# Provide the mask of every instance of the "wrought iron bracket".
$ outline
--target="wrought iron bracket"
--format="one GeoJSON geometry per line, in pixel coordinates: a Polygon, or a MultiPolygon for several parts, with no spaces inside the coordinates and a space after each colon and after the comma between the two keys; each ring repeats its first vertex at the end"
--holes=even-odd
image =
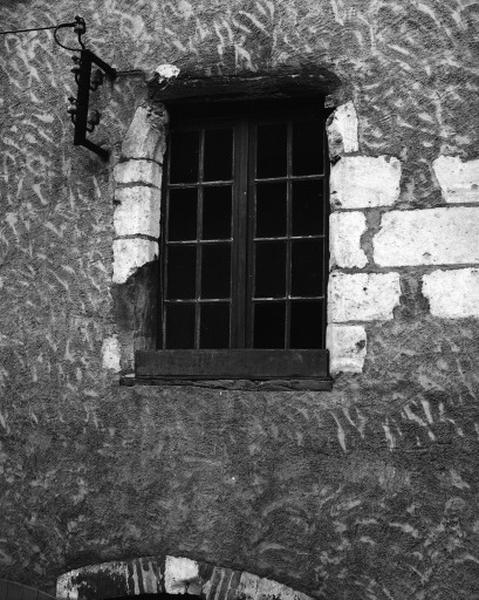
{"type": "Polygon", "coordinates": [[[97,111],[89,112],[89,105],[90,91],[95,91],[103,82],[103,74],[113,81],[117,76],[117,71],[98,57],[88,49],[81,49],[79,60],[77,56],[72,57],[75,63],[72,71],[75,75],[75,77],[78,87],[77,98],[69,97],[70,107],[67,109],[72,118],[74,125],[74,145],[80,145],[85,147],[99,155],[104,160],[108,160],[109,151],[99,146],[87,138],[87,132],[92,132],[100,121],[101,114],[97,111]],[[96,65],[97,69],[92,76],[92,65],[96,65]]]}
{"type": "Polygon", "coordinates": [[[85,47],[81,36],[86,32],[85,20],[77,15],[74,22],[61,24],[56,27],[54,33],[54,38],[58,45],[66,49],[81,53],[71,57],[75,65],[71,70],[74,75],[78,90],[76,98],[72,96],[68,98],[70,104],[67,110],[74,125],[74,145],[81,145],[98,154],[102,159],[107,160],[109,156],[109,152],[87,138],[87,133],[92,132],[99,123],[101,116],[97,110],[90,112],[89,107],[90,91],[95,91],[103,82],[105,76],[112,81],[117,78],[117,71],[85,47]],[[58,30],[62,28],[72,28],[78,39],[79,49],[64,45],[58,38],[58,30]],[[92,75],[92,65],[97,67],[92,75]]]}

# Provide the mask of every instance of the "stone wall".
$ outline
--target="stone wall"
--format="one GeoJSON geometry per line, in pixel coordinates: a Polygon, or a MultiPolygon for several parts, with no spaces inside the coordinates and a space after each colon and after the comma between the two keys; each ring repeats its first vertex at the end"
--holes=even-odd
{"type": "Polygon", "coordinates": [[[24,0],[1,5],[2,29],[50,25],[80,14],[87,20],[88,45],[122,72],[116,83],[94,95],[103,120],[93,139],[113,151],[109,164],[74,146],[64,98],[74,91],[70,54],[55,46],[48,32],[3,37],[0,57],[2,152],[0,187],[0,357],[0,575],[53,591],[58,574],[93,563],[170,554],[271,578],[320,599],[471,599],[479,595],[479,524],[477,457],[479,453],[478,377],[477,156],[479,128],[475,5],[462,0],[417,2],[346,0],[123,1],[24,0]],[[143,138],[142,155],[121,156],[135,114],[149,118],[145,80],[162,62],[177,65],[183,73],[209,75],[323,67],[336,74],[342,85],[327,101],[338,108],[329,127],[332,165],[331,267],[328,342],[334,357],[335,380],[332,392],[276,392],[172,386],[127,388],[119,386],[119,351],[126,343],[124,322],[134,318],[127,295],[117,296],[118,285],[134,294],[132,272],[154,253],[157,222],[143,219],[131,207],[156,202],[143,177],[133,177],[126,158],[132,158],[159,183],[158,138],[143,138]],[[117,256],[135,239],[145,241],[143,254],[122,272],[115,267],[117,256]]]}

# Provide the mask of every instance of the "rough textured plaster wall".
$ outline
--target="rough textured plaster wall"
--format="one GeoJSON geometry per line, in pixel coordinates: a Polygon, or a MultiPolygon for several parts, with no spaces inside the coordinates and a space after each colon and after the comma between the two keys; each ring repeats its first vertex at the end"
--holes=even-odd
{"type": "MultiPolygon", "coordinates": [[[[69,54],[54,46],[50,34],[40,33],[2,38],[0,58],[2,150],[0,188],[1,225],[0,400],[0,574],[52,590],[55,576],[66,569],[91,562],[163,552],[178,553],[270,576],[327,599],[471,599],[479,597],[479,527],[477,458],[479,451],[478,379],[479,327],[474,319],[444,320],[431,317],[414,274],[402,278],[403,294],[394,322],[368,327],[368,354],[363,375],[338,377],[332,393],[260,393],[180,388],[118,389],[116,375],[101,367],[101,345],[115,330],[110,299],[112,214],[109,167],[71,144],[72,133],[63,102],[72,88],[69,54]]],[[[159,63],[172,62],[189,72],[215,73],[322,64],[335,72],[344,83],[341,99],[354,101],[360,122],[360,153],[396,155],[404,164],[400,206],[432,207],[442,200],[430,165],[441,152],[475,159],[478,147],[477,4],[466,1],[315,0],[162,2],[62,1],[4,2],[0,8],[2,27],[46,25],[80,14],[87,19],[89,45],[120,69],[154,69],[159,63]]],[[[96,139],[117,148],[144,90],[139,79],[123,78],[111,91],[104,87],[98,99],[105,117],[96,139]]]]}

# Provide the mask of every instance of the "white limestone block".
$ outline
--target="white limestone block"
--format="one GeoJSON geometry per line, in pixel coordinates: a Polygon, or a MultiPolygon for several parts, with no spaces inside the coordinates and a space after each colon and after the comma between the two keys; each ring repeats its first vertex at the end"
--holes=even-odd
{"type": "Polygon", "coordinates": [[[151,107],[139,106],[136,111],[125,136],[122,143],[122,155],[127,158],[144,159],[149,159],[162,163],[164,153],[166,146],[166,126],[168,118],[165,111],[158,115],[151,107]]]}
{"type": "Polygon", "coordinates": [[[374,259],[378,265],[387,266],[462,264],[479,263],[479,207],[442,207],[442,208],[401,211],[391,211],[383,215],[380,230],[373,239],[374,259]]]}
{"type": "Polygon", "coordinates": [[[194,583],[199,581],[199,567],[198,563],[188,558],[180,557],[166,556],[165,563],[165,573],[164,577],[165,591],[168,594],[184,594],[188,593],[188,588],[194,583]]]}
{"type": "Polygon", "coordinates": [[[340,159],[331,169],[330,184],[331,204],[333,208],[355,209],[393,205],[397,201],[400,191],[401,163],[397,158],[388,156],[373,157],[365,156],[347,156],[340,159]]]}
{"type": "Polygon", "coordinates": [[[367,257],[361,247],[361,236],[366,230],[366,219],[362,212],[355,211],[353,212],[335,212],[330,215],[330,265],[345,268],[363,268],[367,263],[367,257]]]}
{"type": "Polygon", "coordinates": [[[125,283],[130,276],[140,267],[156,259],[159,251],[157,242],[152,241],[139,238],[131,239],[118,239],[113,241],[113,274],[112,278],[113,282],[118,284],[125,283]]]}
{"type": "Polygon", "coordinates": [[[127,160],[127,161],[119,163],[114,167],[114,179],[117,184],[126,184],[137,183],[150,184],[160,188],[161,184],[161,168],[158,163],[146,160],[127,160]]]}
{"type": "Polygon", "coordinates": [[[160,228],[161,198],[161,193],[158,189],[147,186],[135,186],[137,187],[118,188],[115,193],[115,199],[118,203],[114,212],[114,225],[116,236],[140,234],[148,235],[155,238],[159,238],[160,228]]]}
{"type": "Polygon", "coordinates": [[[121,350],[119,341],[117,335],[113,335],[104,339],[102,345],[102,364],[104,369],[110,370],[116,372],[120,372],[121,368],[120,363],[121,350]]]}
{"type": "Polygon", "coordinates": [[[450,270],[437,270],[425,275],[423,279],[423,294],[429,301],[431,314],[438,317],[449,318],[479,317],[479,268],[466,268],[450,270]]]}
{"type": "Polygon", "coordinates": [[[359,150],[358,135],[358,120],[355,108],[353,102],[351,101],[337,107],[332,115],[331,120],[327,127],[328,141],[329,147],[333,149],[333,155],[339,154],[356,152],[359,150]]]}
{"type": "Polygon", "coordinates": [[[329,324],[327,328],[327,337],[326,344],[330,354],[330,371],[333,375],[340,372],[360,373],[362,372],[367,352],[367,335],[364,327],[359,325],[345,325],[329,324]]]}
{"type": "Polygon", "coordinates": [[[464,162],[457,156],[439,156],[433,163],[433,169],[441,188],[443,198],[449,203],[472,203],[479,202],[479,159],[472,160],[464,162]]]}
{"type": "Polygon", "coordinates": [[[399,273],[361,273],[347,274],[333,271],[330,276],[328,286],[328,309],[329,321],[335,323],[342,323],[354,321],[388,320],[393,318],[393,308],[399,304],[400,290],[399,273]]]}

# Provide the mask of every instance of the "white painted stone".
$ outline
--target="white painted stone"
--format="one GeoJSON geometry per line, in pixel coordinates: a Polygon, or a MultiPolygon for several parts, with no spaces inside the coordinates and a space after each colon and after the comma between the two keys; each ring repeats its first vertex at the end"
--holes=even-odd
{"type": "Polygon", "coordinates": [[[429,301],[431,314],[438,317],[451,318],[479,317],[479,269],[475,268],[464,268],[466,269],[440,270],[424,275],[422,292],[429,301]]]}
{"type": "Polygon", "coordinates": [[[115,199],[118,203],[114,212],[114,225],[116,236],[142,234],[157,238],[159,238],[160,226],[161,193],[158,189],[146,186],[135,186],[137,187],[118,188],[115,193],[115,199]]]}
{"type": "Polygon", "coordinates": [[[170,64],[161,64],[155,69],[155,73],[157,73],[162,80],[169,80],[174,79],[180,74],[180,70],[177,66],[170,64]]]}
{"type": "Polygon", "coordinates": [[[137,109],[122,143],[122,155],[127,158],[148,159],[162,163],[164,153],[166,146],[166,126],[168,119],[166,111],[155,111],[150,107],[140,105],[137,109]]]}
{"type": "Polygon", "coordinates": [[[362,249],[360,239],[362,235],[366,230],[366,220],[363,212],[335,212],[330,215],[330,265],[345,268],[363,268],[367,263],[367,259],[366,255],[362,249]]]}
{"type": "Polygon", "coordinates": [[[333,375],[340,372],[362,373],[367,351],[367,335],[364,327],[359,325],[343,325],[329,324],[327,328],[327,338],[326,342],[330,355],[330,371],[333,375]]]}
{"type": "Polygon", "coordinates": [[[438,264],[462,264],[479,263],[479,207],[443,207],[432,209],[423,209],[407,211],[391,211],[383,215],[380,230],[373,239],[374,259],[377,264],[383,266],[429,265],[438,264]]]}
{"type": "Polygon", "coordinates": [[[120,372],[121,369],[120,364],[120,355],[121,357],[120,344],[117,335],[113,335],[104,339],[102,345],[102,364],[104,369],[111,370],[115,372],[120,372]]]}
{"type": "Polygon", "coordinates": [[[191,585],[199,581],[199,567],[198,563],[190,559],[181,557],[166,556],[165,563],[165,573],[164,578],[165,588],[165,592],[169,594],[186,594],[191,585]]]}
{"type": "Polygon", "coordinates": [[[119,184],[142,183],[151,184],[160,187],[161,183],[161,166],[155,162],[144,160],[127,160],[127,161],[119,163],[114,168],[114,181],[119,184]]]}
{"type": "Polygon", "coordinates": [[[433,169],[441,187],[443,198],[449,203],[470,203],[479,202],[479,159],[472,160],[464,162],[457,156],[439,156],[433,163],[433,169]]]}
{"type": "Polygon", "coordinates": [[[333,155],[356,152],[359,150],[358,135],[358,121],[356,111],[353,102],[351,101],[337,107],[333,114],[330,122],[327,127],[328,143],[330,148],[334,148],[333,155]]]}
{"type": "Polygon", "coordinates": [[[137,269],[158,257],[158,243],[156,242],[139,238],[131,239],[118,239],[113,241],[113,282],[118,284],[125,283],[130,276],[134,274],[137,269]]]}
{"type": "Polygon", "coordinates": [[[347,274],[333,271],[330,276],[328,286],[328,310],[329,320],[334,323],[342,323],[354,321],[388,320],[393,318],[393,308],[398,305],[400,294],[399,273],[363,273],[347,274]]]}
{"type": "Polygon", "coordinates": [[[384,206],[389,206],[395,203],[399,196],[400,191],[401,165],[397,158],[385,156],[376,157],[362,156],[345,156],[332,166],[330,180],[331,202],[332,208],[354,209],[384,206]]]}

